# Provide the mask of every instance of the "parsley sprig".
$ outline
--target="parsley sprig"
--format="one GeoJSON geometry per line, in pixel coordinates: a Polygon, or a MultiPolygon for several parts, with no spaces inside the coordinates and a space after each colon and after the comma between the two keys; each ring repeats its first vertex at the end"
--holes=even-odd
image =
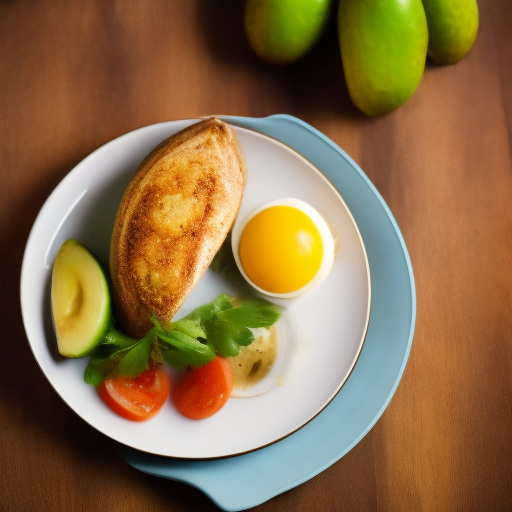
{"type": "Polygon", "coordinates": [[[121,376],[135,377],[153,365],[167,362],[170,366],[180,369],[203,366],[212,360],[216,354],[226,357],[238,355],[241,347],[249,345],[254,341],[254,335],[250,328],[269,327],[279,319],[281,312],[277,306],[263,299],[250,299],[235,305],[234,300],[225,294],[221,294],[211,302],[199,307],[181,319],[175,322],[160,323],[155,317],[152,318],[153,326],[143,339],[134,339],[115,329],[108,332],[103,341],[92,351],[84,376],[85,383],[98,385],[107,378],[121,376]]]}

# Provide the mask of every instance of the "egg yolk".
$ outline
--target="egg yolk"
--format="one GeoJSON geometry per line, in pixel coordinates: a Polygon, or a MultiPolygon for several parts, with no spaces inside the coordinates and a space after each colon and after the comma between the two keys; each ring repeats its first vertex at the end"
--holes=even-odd
{"type": "Polygon", "coordinates": [[[272,206],[256,214],[247,224],[242,234],[239,247],[240,260],[245,272],[254,284],[264,290],[273,293],[288,293],[296,291],[310,282],[317,273],[322,263],[324,250],[321,235],[316,225],[308,215],[297,208],[289,206],[272,206]]]}

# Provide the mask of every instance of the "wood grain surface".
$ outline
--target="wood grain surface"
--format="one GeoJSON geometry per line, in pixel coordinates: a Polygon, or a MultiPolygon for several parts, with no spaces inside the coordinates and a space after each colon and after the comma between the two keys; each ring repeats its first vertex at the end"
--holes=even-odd
{"type": "Polygon", "coordinates": [[[214,114],[227,114],[258,117],[278,113],[294,115],[318,128],[350,154],[361,166],[388,203],[405,237],[415,273],[418,305],[416,331],[409,362],[395,396],[376,426],[351,452],[316,477],[254,509],[260,511],[512,511],[512,2],[506,0],[480,1],[481,27],[475,46],[464,60],[453,66],[441,67],[428,63],[419,89],[406,105],[391,114],[375,119],[364,116],[351,103],[345,86],[334,22],[312,53],[291,67],[273,67],[255,58],[245,40],[242,23],[243,1],[113,0],[0,0],[0,227],[1,250],[0,461],[0,511],[214,511],[217,507],[192,487],[139,473],[124,462],[114,444],[77,417],[54,392],[35,362],[24,334],[19,303],[19,282],[22,256],[29,231],[44,201],[64,176],[91,151],[125,132],[156,122],[214,114]]]}

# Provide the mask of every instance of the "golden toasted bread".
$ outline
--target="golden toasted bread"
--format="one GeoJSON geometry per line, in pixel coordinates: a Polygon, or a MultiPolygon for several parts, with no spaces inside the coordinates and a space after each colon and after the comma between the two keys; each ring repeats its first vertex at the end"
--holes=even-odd
{"type": "Polygon", "coordinates": [[[134,337],[142,337],[152,326],[150,317],[153,313],[160,321],[168,321],[172,319],[209,265],[225,239],[237,214],[242,199],[246,174],[246,166],[242,148],[232,128],[216,118],[208,118],[181,131],[162,142],[141,163],[123,196],[116,218],[111,242],[110,261],[116,320],[124,331],[134,337]]]}

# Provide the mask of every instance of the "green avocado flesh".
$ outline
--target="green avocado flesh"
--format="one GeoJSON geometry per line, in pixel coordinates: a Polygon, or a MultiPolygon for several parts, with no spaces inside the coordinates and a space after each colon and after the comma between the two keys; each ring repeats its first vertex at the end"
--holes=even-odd
{"type": "Polygon", "coordinates": [[[111,301],[109,288],[106,276],[100,263],[84,245],[77,241],[69,239],[63,244],[58,253],[53,267],[51,297],[53,319],[59,353],[67,357],[81,357],[87,355],[101,340],[112,324],[111,301]]]}
{"type": "Polygon", "coordinates": [[[427,55],[428,37],[427,21],[421,0],[340,0],[338,15],[338,33],[343,67],[349,95],[356,106],[367,115],[374,116],[385,114],[399,107],[406,102],[415,91],[423,75],[427,55]]]}

